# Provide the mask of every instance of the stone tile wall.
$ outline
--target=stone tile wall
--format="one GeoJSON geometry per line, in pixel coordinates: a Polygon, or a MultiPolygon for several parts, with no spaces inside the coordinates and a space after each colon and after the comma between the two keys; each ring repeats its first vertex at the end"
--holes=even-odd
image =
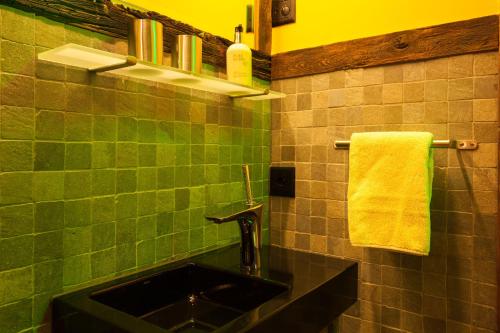
{"type": "MultiPolygon", "coordinates": [[[[0,55],[0,329],[2,333],[39,331],[50,331],[48,306],[51,296],[81,285],[154,264],[240,240],[237,224],[215,225],[204,220],[207,210],[244,199],[241,164],[250,163],[253,193],[260,200],[267,200],[270,135],[270,103],[233,102],[221,96],[169,86],[99,75],[90,75],[85,71],[37,62],[35,55],[39,52],[71,42],[120,53],[127,53],[126,43],[70,27],[0,5],[0,55]]],[[[206,68],[207,73],[218,74],[206,68]]]]}
{"type": "Polygon", "coordinates": [[[295,199],[271,198],[271,242],[276,245],[356,260],[360,261],[359,301],[341,320],[341,333],[358,332],[447,332],[451,333],[472,332],[492,333],[497,331],[496,238],[498,183],[498,112],[497,101],[498,79],[498,60],[496,52],[465,55],[406,64],[342,71],[273,82],[273,87],[286,93],[286,98],[272,105],[272,165],[295,165],[297,178],[295,199]],[[346,193],[348,178],[348,151],[333,149],[333,141],[349,139],[352,133],[370,131],[414,131],[431,131],[437,139],[476,139],[481,147],[476,151],[460,151],[452,149],[435,150],[435,173],[432,202],[432,242],[430,256],[421,257],[382,250],[351,246],[348,238],[346,193]]]}

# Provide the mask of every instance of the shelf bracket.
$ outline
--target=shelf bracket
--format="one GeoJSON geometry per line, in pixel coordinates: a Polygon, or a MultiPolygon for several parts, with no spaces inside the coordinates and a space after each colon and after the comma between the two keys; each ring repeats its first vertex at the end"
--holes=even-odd
{"type": "Polygon", "coordinates": [[[133,66],[137,64],[137,58],[133,56],[127,56],[125,60],[125,63],[117,64],[108,66],[104,66],[92,69],[89,69],[89,72],[96,73],[105,72],[122,68],[129,67],[133,66]]]}
{"type": "Polygon", "coordinates": [[[261,96],[269,95],[270,91],[269,89],[265,89],[263,92],[254,94],[249,94],[233,96],[231,96],[229,97],[233,99],[238,98],[254,97],[261,96]]]}

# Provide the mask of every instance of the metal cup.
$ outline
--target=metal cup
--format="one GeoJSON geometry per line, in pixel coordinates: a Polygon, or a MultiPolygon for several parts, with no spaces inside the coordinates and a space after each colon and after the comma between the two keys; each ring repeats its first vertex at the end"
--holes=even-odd
{"type": "Polygon", "coordinates": [[[163,62],[163,26],[161,23],[154,20],[146,19],[133,19],[129,25],[129,33],[128,37],[129,45],[129,55],[135,56],[138,60],[151,62],[152,63],[161,65],[163,62]]]}
{"type": "Polygon", "coordinates": [[[201,73],[202,65],[202,38],[195,35],[178,35],[175,41],[175,46],[172,53],[172,66],[187,71],[195,73],[201,73]]]}

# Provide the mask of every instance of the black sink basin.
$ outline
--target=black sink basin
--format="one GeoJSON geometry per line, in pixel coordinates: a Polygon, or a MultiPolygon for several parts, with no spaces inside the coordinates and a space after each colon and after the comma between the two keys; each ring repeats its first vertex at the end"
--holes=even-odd
{"type": "Polygon", "coordinates": [[[154,324],[162,328],[177,332],[211,332],[278,295],[289,290],[286,286],[250,276],[239,275],[224,271],[189,263],[181,267],[136,280],[91,294],[90,298],[101,303],[154,324]]]}

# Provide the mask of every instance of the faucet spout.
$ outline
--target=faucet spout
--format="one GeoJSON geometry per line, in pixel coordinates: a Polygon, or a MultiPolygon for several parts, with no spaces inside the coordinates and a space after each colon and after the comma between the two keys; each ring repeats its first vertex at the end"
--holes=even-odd
{"type": "Polygon", "coordinates": [[[241,257],[240,264],[242,271],[247,272],[255,272],[259,270],[261,266],[261,255],[262,241],[261,237],[262,212],[263,204],[261,203],[250,206],[238,204],[229,205],[217,213],[206,217],[205,218],[218,224],[234,221],[238,223],[241,237],[240,254],[241,257]]]}

